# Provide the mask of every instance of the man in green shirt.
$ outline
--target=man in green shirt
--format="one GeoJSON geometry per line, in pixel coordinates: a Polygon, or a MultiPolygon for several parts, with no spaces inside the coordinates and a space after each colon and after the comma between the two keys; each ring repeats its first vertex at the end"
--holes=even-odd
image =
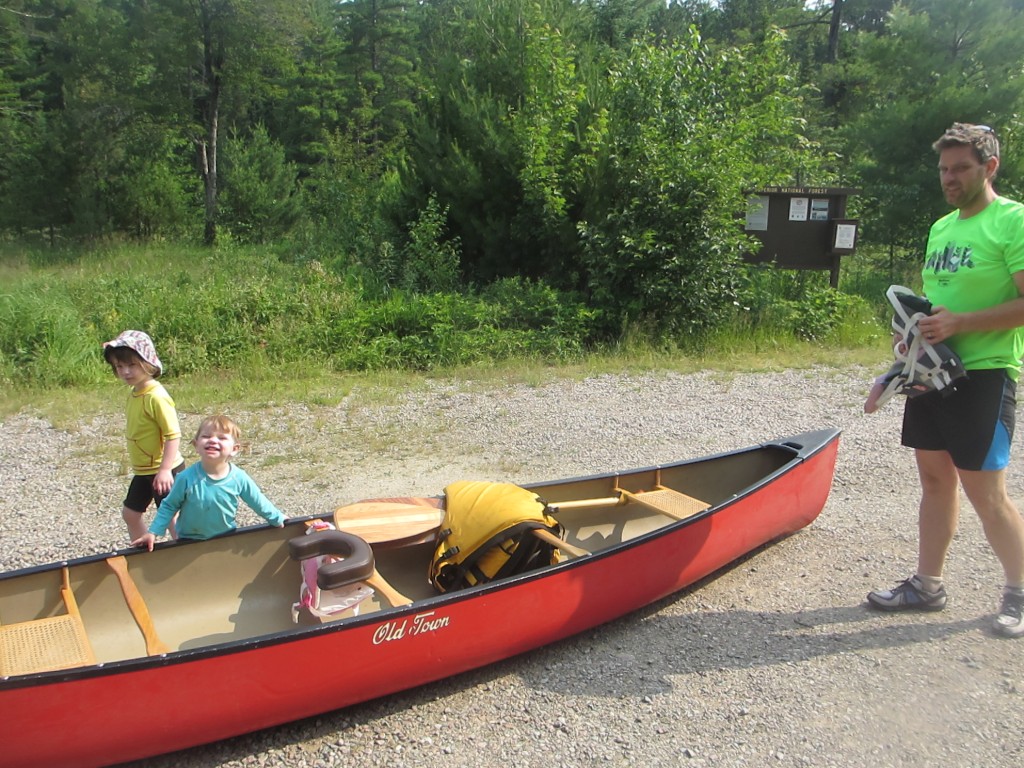
{"type": "Polygon", "coordinates": [[[1024,520],[1007,494],[1004,480],[1014,428],[1016,389],[1024,343],[1024,205],[997,195],[992,185],[999,166],[999,143],[993,130],[986,126],[956,123],[932,145],[939,155],[940,182],[947,201],[957,209],[932,224],[923,272],[923,291],[933,305],[932,315],[921,320],[918,327],[930,343],[944,342],[960,357],[968,376],[951,392],[933,392],[906,400],[901,443],[914,449],[922,491],[919,512],[919,546],[917,572],[893,589],[869,592],[868,605],[879,610],[943,610],[947,600],[942,578],[945,558],[958,524],[960,485],[981,520],[987,539],[1003,568],[1006,580],[1001,607],[992,627],[999,634],[1012,637],[1024,635],[1024,520]]]}

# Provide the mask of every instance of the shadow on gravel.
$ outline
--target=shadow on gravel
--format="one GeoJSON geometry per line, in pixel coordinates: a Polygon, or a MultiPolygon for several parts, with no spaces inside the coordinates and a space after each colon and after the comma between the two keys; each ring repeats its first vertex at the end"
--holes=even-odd
{"type": "Polygon", "coordinates": [[[555,647],[543,670],[534,665],[520,673],[528,683],[541,689],[595,696],[652,696],[672,690],[671,676],[692,673],[704,674],[726,669],[752,669],[792,664],[839,654],[860,653],[940,641],[959,634],[986,632],[989,620],[985,617],[949,621],[918,615],[897,617],[872,612],[862,604],[780,613],[739,610],[697,612],[683,616],[649,615],[639,625],[627,619],[604,628],[603,637],[580,638],[591,664],[582,670],[578,662],[579,648],[555,647]]]}

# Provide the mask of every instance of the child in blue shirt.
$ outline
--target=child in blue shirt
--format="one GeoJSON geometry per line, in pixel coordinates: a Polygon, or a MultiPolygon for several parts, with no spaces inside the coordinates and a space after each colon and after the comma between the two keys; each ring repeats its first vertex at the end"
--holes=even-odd
{"type": "Polygon", "coordinates": [[[133,541],[132,545],[153,549],[156,538],[165,534],[174,516],[178,514],[177,525],[178,539],[208,539],[234,530],[239,498],[273,526],[283,527],[286,517],[267,498],[248,474],[230,462],[240,449],[240,430],[234,421],[224,415],[206,417],[199,427],[192,443],[201,459],[178,475],[170,492],[160,505],[148,532],[133,541]]]}

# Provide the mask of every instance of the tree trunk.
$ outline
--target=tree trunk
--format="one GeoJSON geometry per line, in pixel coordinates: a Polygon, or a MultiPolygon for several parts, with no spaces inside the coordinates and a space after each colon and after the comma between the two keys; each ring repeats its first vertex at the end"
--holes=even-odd
{"type": "Polygon", "coordinates": [[[204,244],[211,246],[215,244],[217,235],[218,185],[218,170],[219,99],[221,87],[221,74],[224,56],[222,43],[216,41],[213,26],[213,11],[208,0],[201,0],[200,4],[203,41],[203,70],[202,75],[205,92],[202,102],[202,114],[205,132],[200,148],[202,171],[205,193],[205,211],[204,244]]]}
{"type": "Polygon", "coordinates": [[[834,0],[833,4],[829,31],[827,61],[833,63],[838,60],[839,48],[839,36],[841,25],[842,10],[843,0],[834,0]]]}
{"type": "Polygon", "coordinates": [[[206,124],[206,136],[201,147],[201,156],[205,193],[205,212],[204,243],[211,246],[215,244],[217,232],[217,217],[218,187],[217,164],[219,105],[219,98],[212,93],[207,107],[206,124]]]}

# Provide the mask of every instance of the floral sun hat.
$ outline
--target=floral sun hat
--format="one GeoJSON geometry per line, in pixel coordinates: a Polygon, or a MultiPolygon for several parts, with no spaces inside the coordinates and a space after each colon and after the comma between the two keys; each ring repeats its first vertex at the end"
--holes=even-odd
{"type": "Polygon", "coordinates": [[[108,349],[119,347],[127,347],[136,352],[142,359],[156,368],[158,377],[163,371],[163,366],[156,352],[155,347],[149,335],[143,331],[133,330],[126,330],[113,340],[108,341],[103,344],[105,358],[108,349]]]}

